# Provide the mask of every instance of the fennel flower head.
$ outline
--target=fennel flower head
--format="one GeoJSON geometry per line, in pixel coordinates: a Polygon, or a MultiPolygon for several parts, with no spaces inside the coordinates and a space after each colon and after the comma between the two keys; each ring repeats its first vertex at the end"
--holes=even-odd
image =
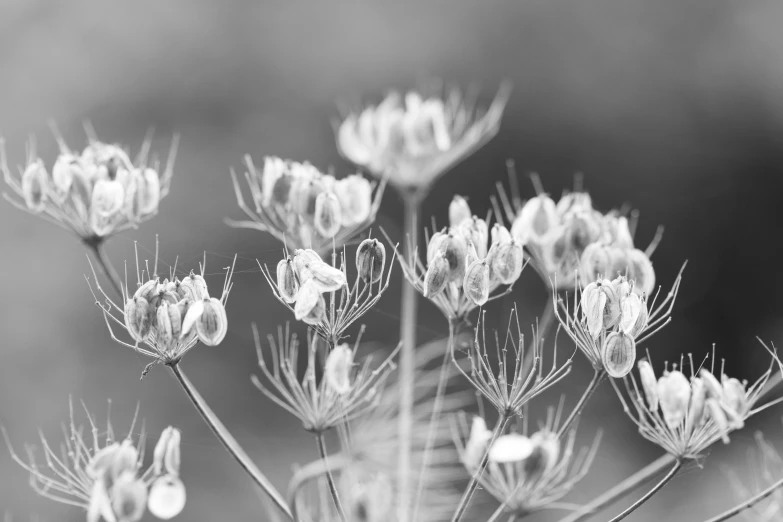
{"type": "Polygon", "coordinates": [[[390,183],[401,193],[425,194],[438,178],[483,145],[498,133],[503,112],[510,94],[510,84],[504,83],[487,109],[479,108],[471,96],[467,96],[454,88],[437,97],[413,91],[403,93],[393,91],[379,104],[348,112],[336,126],[337,147],[345,158],[380,178],[388,177],[390,183]]]}
{"type": "Polygon", "coordinates": [[[245,178],[249,186],[254,208],[247,206],[235,173],[232,174],[238,205],[251,220],[247,221],[226,220],[230,226],[258,229],[271,234],[288,246],[298,249],[312,249],[321,254],[328,252],[335,245],[341,246],[357,236],[374,221],[381,202],[385,182],[372,183],[358,173],[337,179],[332,175],[323,173],[308,162],[303,163],[272,157],[265,157],[263,168],[259,172],[248,155],[245,178]]]}
{"type": "Polygon", "coordinates": [[[132,161],[126,151],[118,145],[103,143],[91,134],[88,145],[80,152],[71,150],[55,130],[60,152],[50,171],[30,146],[26,166],[22,169],[19,177],[13,175],[8,165],[4,144],[0,139],[0,162],[5,182],[13,194],[4,193],[5,198],[16,207],[37,215],[73,233],[89,245],[96,245],[115,233],[135,227],[157,214],[159,203],[169,192],[178,140],[174,138],[166,165],[161,173],[158,160],[148,163],[150,138],[146,139],[136,159],[132,161]]]}
{"type": "Polygon", "coordinates": [[[87,513],[86,522],[139,522],[147,510],[159,519],[168,520],[179,514],[185,506],[186,498],[185,487],[179,477],[180,467],[180,431],[170,426],[162,432],[153,452],[153,461],[147,468],[143,467],[145,448],[143,430],[140,440],[135,442],[132,438],[135,416],[128,435],[122,440],[116,440],[111,423],[107,425],[105,438],[98,437],[98,429],[89,413],[90,431],[85,430],[83,426],[76,426],[72,406],[69,426],[63,425],[65,437],[61,445],[52,448],[42,433],[41,438],[46,466],[38,465],[33,450],[29,450],[29,460],[25,461],[16,454],[3,430],[13,460],[30,473],[30,484],[37,493],[48,499],[84,509],[87,513]],[[91,439],[84,433],[92,433],[91,439]]]}

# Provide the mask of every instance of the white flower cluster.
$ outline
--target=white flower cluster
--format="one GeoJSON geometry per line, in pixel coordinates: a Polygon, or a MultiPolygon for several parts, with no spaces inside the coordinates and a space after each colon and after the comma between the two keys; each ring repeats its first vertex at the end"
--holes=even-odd
{"type": "Polygon", "coordinates": [[[234,177],[235,188],[239,205],[252,220],[251,222],[229,222],[234,225],[260,229],[275,235],[280,240],[299,248],[312,248],[321,252],[332,246],[333,241],[341,245],[372,222],[379,206],[382,190],[378,188],[373,195],[373,185],[360,174],[353,174],[338,180],[332,175],[323,173],[309,163],[300,163],[275,157],[265,157],[263,169],[259,172],[249,160],[246,176],[255,206],[255,213],[245,205],[239,185],[234,177]]]}
{"type": "Polygon", "coordinates": [[[61,142],[61,151],[49,174],[42,159],[31,157],[19,181],[11,175],[2,149],[2,167],[6,183],[23,200],[24,204],[13,202],[33,213],[44,215],[56,223],[69,229],[86,241],[98,241],[116,232],[135,226],[156,214],[160,200],[168,193],[174,149],[169,158],[169,164],[161,177],[156,169],[142,164],[134,165],[126,152],[118,146],[93,140],[81,153],[72,152],[61,142]]]}

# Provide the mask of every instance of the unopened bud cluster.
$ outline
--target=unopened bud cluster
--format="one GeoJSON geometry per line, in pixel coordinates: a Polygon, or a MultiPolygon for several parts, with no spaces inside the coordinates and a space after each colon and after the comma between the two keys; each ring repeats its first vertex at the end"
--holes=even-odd
{"type": "Polygon", "coordinates": [[[361,231],[373,221],[379,205],[383,188],[374,191],[373,184],[359,174],[353,174],[338,180],[332,175],[323,173],[309,163],[300,163],[275,157],[265,157],[263,169],[259,172],[252,163],[248,164],[247,178],[255,207],[254,212],[246,207],[241,195],[241,190],[235,178],[235,188],[240,206],[251,218],[252,222],[231,222],[236,225],[265,230],[294,248],[311,248],[322,253],[335,243],[341,245],[361,231]]]}
{"type": "Polygon", "coordinates": [[[0,150],[2,167],[6,183],[23,201],[23,207],[32,213],[43,214],[70,229],[85,241],[97,241],[118,231],[133,227],[157,213],[160,200],[167,194],[171,176],[173,148],[165,172],[161,175],[157,169],[144,164],[146,157],[139,165],[134,165],[126,151],[117,145],[93,141],[80,153],[70,150],[60,140],[60,153],[49,172],[42,159],[30,157],[19,181],[9,171],[4,149],[0,150]]]}

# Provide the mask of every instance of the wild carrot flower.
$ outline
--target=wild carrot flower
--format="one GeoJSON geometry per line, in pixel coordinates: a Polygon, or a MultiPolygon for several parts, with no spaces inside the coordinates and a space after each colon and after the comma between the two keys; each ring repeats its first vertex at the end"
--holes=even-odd
{"type": "Polygon", "coordinates": [[[450,213],[450,226],[432,234],[428,241],[425,266],[414,250],[408,260],[398,257],[406,279],[425,297],[431,300],[449,320],[459,320],[464,318],[475,308],[509,293],[525,265],[522,245],[513,239],[505,227],[495,224],[490,232],[487,221],[469,213],[469,208],[463,198],[457,196],[452,204],[462,208],[450,213]],[[503,292],[495,292],[503,285],[509,285],[503,292]]]}
{"type": "Polygon", "coordinates": [[[379,208],[385,184],[384,179],[377,185],[372,183],[359,174],[353,174],[338,180],[332,175],[323,173],[309,163],[300,163],[275,157],[265,157],[263,169],[259,172],[248,155],[245,177],[250,189],[254,210],[246,204],[236,173],[231,172],[238,204],[251,221],[227,221],[231,226],[251,228],[270,233],[279,240],[296,249],[310,248],[323,255],[335,245],[341,246],[359,234],[373,222],[379,208]]]}
{"type": "Polygon", "coordinates": [[[504,109],[510,94],[510,85],[502,84],[495,98],[486,110],[478,109],[474,100],[455,89],[447,91],[444,96],[428,96],[413,90],[406,93],[392,92],[377,106],[368,106],[345,114],[335,128],[338,149],[345,158],[381,179],[388,177],[390,183],[401,193],[426,193],[435,180],[486,143],[497,134],[504,109]]]}
{"type": "MultiPolygon", "coordinates": [[[[748,450],[748,456],[746,460],[751,466],[752,475],[750,480],[741,478],[735,469],[726,467],[725,472],[730,480],[738,501],[744,502],[771,486],[780,480],[783,467],[783,459],[777,450],[764,436],[760,431],[755,433],[756,447],[748,450]]],[[[776,488],[767,499],[750,507],[744,514],[744,518],[749,522],[774,522],[780,520],[783,510],[783,492],[780,488],[776,488]]]]}
{"type": "Polygon", "coordinates": [[[526,350],[524,337],[515,307],[510,316],[506,334],[501,342],[496,331],[494,337],[495,348],[490,348],[486,336],[484,314],[480,314],[476,327],[473,345],[468,348],[467,355],[470,368],[465,370],[453,354],[455,364],[476,390],[493,405],[501,416],[515,414],[520,415],[525,404],[558,382],[570,372],[571,357],[558,367],[556,348],[552,358],[552,367],[545,371],[540,339],[533,333],[534,344],[526,350]],[[497,371],[493,367],[491,360],[496,354],[498,358],[497,371]],[[512,332],[512,324],[515,320],[517,330],[512,332]]]}
{"type": "Polygon", "coordinates": [[[683,266],[667,296],[658,303],[660,288],[648,305],[645,296],[634,291],[635,283],[621,276],[613,280],[599,279],[574,292],[573,301],[569,306],[568,297],[559,300],[552,290],[555,303],[555,314],[564,330],[588,359],[596,370],[603,370],[613,377],[623,377],[630,373],[636,359],[636,345],[647,340],[669,322],[682,277],[683,266]]]}
{"type": "Polygon", "coordinates": [[[20,169],[19,177],[13,175],[8,164],[4,143],[0,139],[0,164],[5,182],[13,194],[4,193],[4,197],[16,207],[37,215],[73,233],[89,245],[99,244],[110,235],[136,226],[157,214],[159,203],[169,192],[178,140],[174,138],[164,170],[160,173],[160,162],[148,163],[150,139],[146,140],[136,159],[132,161],[126,151],[118,145],[103,143],[90,134],[88,146],[81,152],[71,150],[55,129],[55,135],[60,151],[49,173],[43,160],[36,156],[33,145],[30,146],[26,166],[20,169]]]}
{"type": "Polygon", "coordinates": [[[671,369],[666,368],[661,376],[657,379],[650,363],[646,359],[639,362],[639,384],[634,376],[625,379],[625,386],[629,399],[627,403],[620,390],[614,385],[628,415],[637,425],[642,436],[659,446],[678,459],[696,459],[702,456],[705,450],[718,440],[729,443],[729,433],[743,427],[745,419],[779,401],[775,401],[759,407],[755,405],[772,373],[777,360],[774,356],[769,368],[749,387],[747,382],[728,377],[722,369],[720,381],[714,376],[714,356],[711,370],[702,367],[697,370],[690,355],[691,374],[689,379],[679,368],[683,368],[683,360],[671,369]]]}
{"type": "Polygon", "coordinates": [[[33,448],[28,446],[28,461],[24,460],[15,453],[4,429],[3,432],[13,460],[30,473],[30,484],[37,493],[49,499],[86,510],[88,522],[137,522],[142,518],[146,509],[158,518],[166,520],[178,515],[185,506],[185,488],[179,477],[180,460],[179,455],[180,432],[171,426],[164,430],[154,452],[153,463],[143,470],[144,452],[144,429],[138,442],[134,442],[132,435],[136,420],[135,415],[127,438],[116,440],[110,421],[107,426],[105,439],[99,439],[99,431],[88,411],[87,415],[93,439],[85,438],[83,426],[75,426],[73,408],[71,404],[69,425],[62,428],[66,436],[60,447],[52,448],[41,433],[41,444],[44,451],[45,467],[38,464],[33,448]]]}
{"type": "Polygon", "coordinates": [[[220,298],[212,297],[204,278],[206,259],[200,265],[200,274],[192,272],[181,280],[176,275],[176,264],[171,268],[169,278],[160,279],[157,269],[157,247],[152,272],[147,261],[144,266],[140,266],[136,247],[136,289],[131,295],[126,276],[122,292],[122,304],[118,304],[105,293],[93,269],[94,280],[96,287],[93,293],[96,304],[101,308],[112,339],[120,344],[154,359],[144,370],[142,377],[157,363],[169,365],[178,363],[199,341],[208,346],[217,346],[227,333],[227,320],[225,305],[232,286],[232,277],[236,260],[227,268],[220,298]],[[126,332],[128,339],[123,340],[114,333],[117,327],[126,332]]]}
{"type": "MultiPolygon", "coordinates": [[[[524,516],[536,511],[557,507],[557,501],[568,493],[587,473],[596,454],[601,437],[600,432],[591,447],[582,449],[575,456],[574,449],[576,429],[571,429],[564,440],[557,435],[560,416],[560,408],[556,411],[550,407],[546,420],[535,433],[529,433],[526,418],[520,432],[512,432],[499,436],[488,449],[488,466],[478,481],[484,489],[516,516],[524,516]]],[[[481,433],[481,426],[475,422],[465,445],[458,436],[456,441],[461,458],[470,474],[476,469],[473,457],[480,450],[482,454],[486,451],[486,442],[481,446],[481,441],[486,440],[486,433],[481,433]]],[[[460,422],[463,435],[469,432],[464,416],[460,422]]]]}
{"type": "Polygon", "coordinates": [[[357,275],[352,285],[348,285],[346,253],[341,252],[339,267],[336,262],[337,256],[334,252],[331,265],[323,261],[314,250],[295,250],[293,255],[288,255],[278,263],[274,277],[268,267],[259,265],[276,298],[293,312],[297,320],[301,320],[313,327],[317,334],[332,345],[336,345],[346,334],[347,329],[374,306],[388,287],[391,273],[391,266],[383,278],[386,254],[384,245],[376,239],[369,238],[363,241],[357,249],[356,262],[357,275]]]}
{"type": "Polygon", "coordinates": [[[301,420],[306,430],[321,433],[340,424],[351,420],[369,411],[378,404],[384,384],[395,367],[393,360],[397,349],[377,367],[372,368],[372,358],[368,356],[362,364],[355,364],[354,360],[361,338],[361,332],[352,348],[347,344],[340,344],[333,347],[326,353],[317,337],[309,335],[306,348],[307,363],[303,378],[299,379],[299,341],[296,334],[291,334],[287,324],[285,328],[278,328],[278,339],[269,334],[268,339],[272,354],[271,369],[264,355],[258,332],[254,326],[254,334],[259,365],[264,380],[254,375],[251,380],[268,398],[301,420]]]}

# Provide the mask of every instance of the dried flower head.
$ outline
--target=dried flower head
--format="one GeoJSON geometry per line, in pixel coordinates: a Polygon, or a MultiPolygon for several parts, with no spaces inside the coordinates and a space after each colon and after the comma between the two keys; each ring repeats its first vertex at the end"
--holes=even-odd
{"type": "Polygon", "coordinates": [[[249,217],[251,221],[227,221],[231,226],[257,229],[271,234],[279,240],[296,249],[310,248],[323,255],[335,245],[341,246],[357,236],[373,222],[381,202],[385,181],[375,185],[359,174],[350,175],[338,180],[330,174],[325,174],[309,163],[300,163],[275,157],[265,157],[263,169],[259,171],[247,155],[245,177],[249,186],[255,209],[251,209],[246,203],[236,174],[232,171],[232,177],[239,207],[249,217]]]}
{"type": "Polygon", "coordinates": [[[29,145],[27,165],[19,170],[19,177],[13,175],[8,164],[4,143],[0,138],[0,164],[5,182],[13,194],[4,193],[4,197],[16,207],[37,215],[73,233],[88,244],[98,244],[110,235],[137,226],[157,214],[159,203],[169,192],[178,141],[177,135],[173,139],[166,164],[162,172],[160,163],[155,160],[148,164],[151,136],[147,137],[136,159],[132,161],[126,151],[118,145],[102,143],[88,127],[89,144],[80,152],[71,150],[57,130],[53,128],[60,152],[49,173],[42,159],[36,157],[34,144],[29,145]]]}
{"type": "Polygon", "coordinates": [[[752,385],[727,376],[721,367],[721,381],[715,377],[714,354],[710,370],[701,365],[698,369],[693,363],[692,354],[687,359],[691,366],[690,378],[682,372],[684,357],[669,370],[668,365],[661,376],[656,379],[652,366],[647,360],[638,361],[639,383],[632,374],[624,379],[626,391],[630,400],[626,401],[621,391],[614,385],[626,412],[637,425],[642,436],[659,446],[678,459],[696,459],[702,457],[705,450],[719,439],[728,444],[730,432],[742,428],[746,419],[778,402],[774,401],[759,407],[755,406],[777,363],[777,357],[771,352],[773,357],[769,369],[752,385]]]}
{"type": "Polygon", "coordinates": [[[502,84],[495,98],[486,111],[478,109],[472,96],[465,96],[454,88],[441,95],[428,96],[412,90],[406,93],[392,92],[377,106],[369,106],[345,113],[335,129],[338,148],[343,156],[355,164],[366,169],[376,177],[384,179],[388,176],[390,183],[400,191],[426,193],[435,180],[486,143],[497,134],[504,109],[510,94],[510,84],[502,84]]]}
{"type": "Polygon", "coordinates": [[[314,335],[308,335],[306,365],[303,377],[299,378],[299,340],[295,334],[290,333],[288,325],[278,328],[278,339],[269,334],[268,339],[272,354],[271,367],[267,364],[257,330],[254,324],[254,334],[259,365],[264,380],[254,375],[251,380],[268,398],[301,420],[306,430],[321,433],[367,412],[378,404],[384,384],[392,370],[396,367],[393,361],[398,349],[394,351],[377,367],[372,368],[372,357],[367,357],[363,363],[357,365],[353,363],[361,338],[361,331],[352,348],[347,345],[338,345],[330,349],[314,335]]]}
{"type": "Polygon", "coordinates": [[[357,275],[352,285],[348,284],[346,256],[344,250],[340,255],[340,265],[335,251],[332,256],[332,265],[327,263],[313,250],[295,250],[292,256],[286,252],[286,257],[278,262],[275,278],[268,267],[259,264],[266,279],[278,300],[295,313],[295,318],[308,324],[326,341],[336,346],[346,335],[347,329],[374,306],[388,287],[391,273],[389,268],[384,279],[385,249],[376,239],[367,239],[361,243],[357,252],[357,275]],[[372,253],[366,252],[365,247],[372,248],[372,253]]]}
{"type": "Polygon", "coordinates": [[[514,414],[521,415],[522,409],[528,402],[539,395],[570,373],[572,358],[569,358],[558,366],[556,345],[552,358],[552,366],[545,372],[542,350],[543,341],[533,330],[533,346],[526,349],[525,342],[515,306],[510,315],[507,331],[501,344],[497,331],[494,335],[494,347],[490,347],[486,337],[484,314],[479,314],[473,345],[468,347],[467,356],[470,368],[465,370],[456,358],[456,351],[452,354],[456,365],[474,388],[495,407],[499,414],[504,415],[514,414]],[[493,368],[491,361],[496,355],[498,360],[497,369],[493,368]],[[515,331],[511,330],[515,322],[515,331]]]}
{"type": "Polygon", "coordinates": [[[464,200],[459,205],[464,207],[462,212],[449,213],[451,218],[462,219],[439,231],[433,231],[427,242],[426,265],[419,258],[417,251],[413,251],[408,259],[398,257],[406,279],[425,297],[431,300],[449,320],[462,320],[474,309],[509,293],[525,266],[522,247],[502,225],[495,224],[490,232],[487,219],[481,219],[474,215],[465,218],[464,208],[469,208],[464,200]],[[503,285],[509,285],[502,291],[497,291],[503,285]]]}
{"type": "MultiPolygon", "coordinates": [[[[743,502],[774,485],[780,478],[780,471],[783,467],[783,459],[780,454],[759,430],[755,433],[756,447],[748,450],[746,462],[751,466],[751,475],[750,480],[740,477],[736,469],[726,466],[724,471],[731,482],[735,495],[739,501],[743,502]]],[[[774,522],[780,520],[783,513],[783,490],[776,487],[766,500],[752,506],[742,514],[747,522],[774,522]]]]}
{"type": "MultiPolygon", "coordinates": [[[[479,479],[480,485],[497,500],[516,516],[525,516],[533,512],[546,509],[569,492],[587,473],[597,452],[601,436],[600,431],[590,447],[581,449],[575,456],[574,447],[576,428],[572,428],[562,440],[557,434],[562,410],[562,403],[558,409],[549,408],[547,418],[535,433],[529,433],[526,414],[519,431],[500,435],[489,448],[487,468],[479,479]]],[[[454,437],[461,459],[470,473],[474,471],[468,464],[471,439],[467,439],[467,444],[462,443],[467,432],[467,423],[462,415],[460,427],[463,437],[454,437]]]]}
{"type": "Polygon", "coordinates": [[[110,420],[107,425],[105,439],[99,439],[99,431],[90,414],[85,410],[90,426],[91,440],[86,436],[84,427],[75,424],[72,402],[70,408],[70,424],[62,426],[66,437],[59,448],[52,448],[42,433],[40,437],[45,459],[45,466],[38,465],[33,447],[27,446],[28,460],[24,460],[16,454],[4,429],[2,431],[13,460],[30,473],[30,484],[37,493],[51,500],[82,508],[87,511],[87,522],[138,522],[147,508],[157,518],[168,519],[180,513],[185,505],[185,487],[179,479],[179,431],[169,426],[160,437],[167,440],[165,454],[177,453],[176,468],[158,466],[157,448],[154,463],[143,470],[144,452],[144,428],[137,444],[132,437],[138,411],[134,416],[128,436],[121,440],[116,440],[110,420]],[[158,494],[160,481],[170,481],[169,494],[164,496],[158,494]]]}
{"type": "Polygon", "coordinates": [[[588,359],[596,370],[603,370],[613,377],[623,377],[631,371],[636,359],[636,345],[646,341],[669,322],[682,277],[683,265],[668,294],[658,303],[660,288],[648,305],[645,296],[634,291],[635,284],[624,277],[618,277],[612,281],[601,279],[590,283],[584,288],[575,290],[571,304],[567,295],[565,299],[558,298],[553,287],[553,298],[555,302],[555,314],[564,330],[588,359]]]}
{"type": "Polygon", "coordinates": [[[142,377],[157,363],[169,365],[178,363],[199,341],[208,346],[217,346],[227,333],[227,320],[225,305],[231,289],[236,255],[231,266],[225,268],[225,277],[220,298],[210,296],[205,278],[206,256],[200,266],[200,273],[191,272],[181,280],[176,276],[177,270],[176,263],[170,269],[169,277],[161,280],[158,274],[158,247],[156,242],[155,258],[152,271],[147,260],[143,266],[139,264],[138,249],[136,245],[136,267],[137,283],[135,292],[131,294],[126,277],[122,292],[123,306],[116,303],[103,289],[93,268],[95,289],[90,285],[96,303],[101,309],[113,340],[154,359],[144,370],[142,377]],[[123,340],[114,333],[117,326],[128,334],[131,340],[123,340]]]}

